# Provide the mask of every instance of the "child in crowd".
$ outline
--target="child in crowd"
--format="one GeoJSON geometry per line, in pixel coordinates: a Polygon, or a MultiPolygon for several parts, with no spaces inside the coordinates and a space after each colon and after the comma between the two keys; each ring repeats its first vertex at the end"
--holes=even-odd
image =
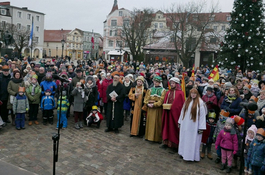
{"type": "Polygon", "coordinates": [[[90,113],[86,119],[87,121],[87,126],[89,126],[89,127],[93,124],[97,124],[97,128],[101,127],[100,126],[101,120],[103,120],[103,117],[99,111],[98,112],[97,106],[93,106],[92,108],[92,112],[90,113]]]}
{"type": "MultiPolygon", "coordinates": [[[[215,142],[216,139],[221,130],[224,128],[226,120],[229,116],[229,112],[227,112],[223,110],[222,109],[220,113],[219,120],[218,119],[217,123],[213,136],[213,141],[215,142]]],[[[216,158],[215,163],[220,163],[221,161],[221,149],[222,148],[218,147],[217,152],[217,160],[216,158]]]]}
{"type": "Polygon", "coordinates": [[[60,124],[64,130],[67,126],[67,112],[70,105],[69,101],[68,100],[66,95],[66,91],[63,91],[62,94],[62,99],[60,95],[59,97],[60,99],[58,100],[57,105],[57,125],[56,129],[58,129],[58,127],[61,127],[61,126],[59,126],[59,117],[62,117],[60,119],[60,124]],[[60,115],[60,108],[61,110],[61,116],[60,115]]]}
{"type": "Polygon", "coordinates": [[[257,127],[254,125],[253,125],[248,129],[246,138],[245,139],[245,147],[244,151],[245,165],[244,171],[247,175],[248,172],[248,174],[252,174],[252,168],[251,164],[248,163],[247,158],[248,151],[252,142],[255,138],[256,137],[257,127]]]}
{"type": "Polygon", "coordinates": [[[50,89],[46,89],[45,94],[42,98],[41,103],[41,109],[43,112],[43,125],[47,125],[47,122],[49,122],[52,126],[53,122],[53,109],[55,109],[55,101],[53,96],[51,96],[51,91],[50,89]]]}
{"type": "Polygon", "coordinates": [[[224,170],[226,166],[226,160],[228,165],[226,172],[229,173],[231,172],[233,158],[233,154],[236,154],[238,149],[238,141],[237,137],[236,132],[233,126],[234,124],[234,120],[231,118],[227,118],[226,120],[224,129],[222,130],[221,131],[218,135],[215,145],[216,150],[217,150],[219,145],[221,147],[222,161],[222,165],[221,170],[224,170]]]}
{"type": "Polygon", "coordinates": [[[19,92],[14,99],[13,104],[13,110],[14,114],[16,114],[15,122],[16,128],[17,130],[24,129],[25,129],[25,113],[28,112],[29,106],[28,100],[25,94],[25,87],[19,87],[19,92]]]}
{"type": "Polygon", "coordinates": [[[72,92],[72,96],[74,97],[74,114],[75,126],[73,126],[77,129],[83,128],[83,112],[85,100],[85,92],[83,82],[85,80],[80,80],[80,82],[77,82],[76,86],[72,92]]]}
{"type": "Polygon", "coordinates": [[[206,129],[207,130],[203,131],[202,140],[203,145],[202,147],[201,158],[203,159],[205,155],[206,147],[207,149],[207,157],[211,160],[212,160],[211,145],[212,147],[213,140],[213,136],[216,126],[215,120],[216,116],[216,114],[214,110],[211,110],[208,115],[208,119],[206,125],[206,129]]]}
{"type": "Polygon", "coordinates": [[[265,128],[260,128],[257,130],[256,137],[252,142],[250,145],[250,147],[247,154],[248,155],[247,159],[247,163],[252,165],[252,170],[254,175],[260,175],[265,174],[265,166],[264,162],[265,156],[265,128]]]}
{"type": "Polygon", "coordinates": [[[30,105],[29,114],[29,125],[30,127],[33,123],[33,122],[37,125],[39,124],[37,120],[37,118],[39,107],[41,92],[41,88],[38,83],[38,76],[36,74],[31,77],[31,80],[26,90],[26,94],[29,100],[29,107],[30,105]]]}

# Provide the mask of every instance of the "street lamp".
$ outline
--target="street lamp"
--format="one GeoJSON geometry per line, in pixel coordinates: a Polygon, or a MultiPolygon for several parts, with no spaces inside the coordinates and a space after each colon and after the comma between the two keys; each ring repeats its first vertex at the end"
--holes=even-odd
{"type": "Polygon", "coordinates": [[[63,54],[65,41],[64,39],[61,40],[62,46],[62,60],[63,58],[63,54]]]}
{"type": "Polygon", "coordinates": [[[122,52],[121,54],[122,48],[122,43],[120,43],[120,61],[122,62],[123,61],[122,58],[122,52]]]}

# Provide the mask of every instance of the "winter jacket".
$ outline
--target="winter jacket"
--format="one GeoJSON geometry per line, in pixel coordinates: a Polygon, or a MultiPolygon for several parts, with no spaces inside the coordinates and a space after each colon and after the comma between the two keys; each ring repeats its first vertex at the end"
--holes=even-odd
{"type": "Polygon", "coordinates": [[[216,123],[211,123],[207,120],[206,126],[206,130],[203,131],[202,139],[202,143],[211,143],[209,144],[213,143],[213,137],[216,126],[216,123]]]}
{"type": "Polygon", "coordinates": [[[251,163],[252,166],[256,166],[260,167],[264,165],[265,165],[265,140],[259,141],[256,139],[254,139],[250,145],[250,147],[248,151],[248,157],[250,157],[251,163]]]}
{"type": "Polygon", "coordinates": [[[224,129],[225,124],[225,120],[223,121],[218,120],[216,126],[213,136],[215,138],[219,135],[220,131],[224,129]]]}
{"type": "Polygon", "coordinates": [[[256,121],[255,124],[257,128],[265,128],[265,117],[262,113],[262,115],[256,117],[256,121]]]}
{"type": "Polygon", "coordinates": [[[14,99],[13,104],[13,110],[14,114],[19,113],[27,113],[25,112],[29,109],[29,105],[28,100],[26,96],[26,95],[23,94],[22,96],[18,94],[14,99]]]}
{"type": "Polygon", "coordinates": [[[29,102],[29,104],[38,104],[40,103],[41,89],[41,88],[37,82],[35,87],[34,94],[35,95],[32,94],[33,84],[29,84],[31,85],[26,89],[26,94],[28,98],[29,102]]]}
{"type": "Polygon", "coordinates": [[[226,101],[228,97],[225,97],[221,105],[221,109],[223,109],[227,111],[228,112],[230,112],[230,115],[228,116],[238,115],[239,115],[239,114],[242,109],[242,107],[240,105],[241,101],[242,101],[240,97],[238,97],[231,103],[230,103],[226,101]],[[229,110],[226,109],[229,108],[229,110]]]}
{"type": "MultiPolygon", "coordinates": [[[[250,119],[250,114],[247,121],[247,128],[248,128],[253,124],[255,124],[257,119],[256,118],[258,115],[259,117],[259,112],[257,111],[256,110],[253,116],[252,115],[250,119]]],[[[239,116],[245,119],[245,109],[243,108],[240,113],[239,116]]]]}
{"type": "Polygon", "coordinates": [[[85,89],[85,93],[87,97],[86,106],[84,107],[91,107],[97,103],[98,101],[98,92],[97,88],[96,83],[93,78],[92,83],[94,84],[90,87],[87,86],[88,78],[90,77],[87,77],[86,80],[85,89]]]}
{"type": "Polygon", "coordinates": [[[79,81],[86,78],[82,76],[80,77],[75,76],[72,80],[71,83],[71,84],[73,88],[76,87],[77,82],[81,82],[79,81]]]}
{"type": "Polygon", "coordinates": [[[73,111],[78,112],[83,112],[83,111],[85,100],[86,97],[82,98],[82,91],[85,93],[84,89],[80,89],[80,93],[78,89],[79,88],[74,88],[74,89],[71,94],[73,97],[74,95],[74,106],[73,104],[74,108],[73,111]]]}
{"type": "Polygon", "coordinates": [[[102,102],[105,103],[107,103],[107,93],[106,95],[107,88],[111,83],[112,85],[113,80],[112,79],[108,80],[106,79],[102,82],[101,87],[100,94],[100,98],[102,98],[102,102]]]}
{"type": "Polygon", "coordinates": [[[47,80],[43,81],[40,83],[40,85],[42,89],[42,95],[44,95],[44,92],[48,89],[52,90],[51,91],[51,94],[54,95],[57,88],[57,86],[55,82],[53,81],[45,81],[47,80]]]}
{"type": "Polygon", "coordinates": [[[208,110],[213,109],[214,109],[215,106],[217,106],[217,98],[213,92],[213,95],[210,97],[209,98],[207,94],[205,94],[202,98],[202,100],[206,103],[207,107],[208,110]]]}
{"type": "Polygon", "coordinates": [[[7,101],[9,96],[7,88],[10,80],[11,80],[11,76],[10,75],[6,76],[2,74],[0,76],[0,100],[3,101],[7,101]]]}
{"type": "MultiPolygon", "coordinates": [[[[231,132],[226,132],[223,128],[223,131],[222,129],[218,136],[215,144],[216,146],[220,146],[222,149],[236,151],[237,153],[238,147],[238,141],[236,133],[234,134],[229,133],[231,132]]],[[[233,128],[232,129],[233,131],[233,128]]]]}
{"type": "Polygon", "coordinates": [[[57,113],[59,113],[61,107],[61,112],[62,114],[66,114],[70,105],[69,101],[68,101],[66,96],[63,96],[61,100],[60,98],[57,103],[57,113]]]}
{"type": "Polygon", "coordinates": [[[54,109],[56,104],[55,103],[54,97],[52,96],[43,96],[41,102],[41,109],[46,110],[50,110],[54,109]]]}
{"type": "Polygon", "coordinates": [[[7,105],[7,109],[12,109],[12,104],[10,102],[10,95],[16,96],[18,92],[19,87],[22,86],[20,87],[25,87],[23,79],[14,79],[14,78],[10,80],[8,85],[7,90],[9,94],[8,102],[7,105]]]}

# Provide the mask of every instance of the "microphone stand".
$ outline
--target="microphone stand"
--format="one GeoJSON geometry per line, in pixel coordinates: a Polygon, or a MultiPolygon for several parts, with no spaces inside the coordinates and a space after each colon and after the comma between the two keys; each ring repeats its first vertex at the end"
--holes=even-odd
{"type": "Polygon", "coordinates": [[[247,129],[248,115],[248,107],[246,106],[244,106],[245,112],[245,122],[244,127],[243,140],[241,144],[242,145],[241,148],[240,164],[240,170],[239,175],[242,175],[244,171],[244,161],[245,163],[244,159],[244,155],[245,143],[245,138],[247,133],[247,129]]]}
{"type": "MultiPolygon", "coordinates": [[[[58,133],[53,135],[52,137],[53,143],[53,175],[55,175],[56,163],[57,161],[58,163],[58,152],[59,148],[60,132],[61,125],[60,121],[61,117],[61,113],[62,101],[60,101],[59,114],[59,118],[58,133]]],[[[62,87],[63,82],[61,81],[60,89],[59,94],[60,92],[60,96],[59,100],[62,100],[62,96],[63,86],[62,87]]]]}

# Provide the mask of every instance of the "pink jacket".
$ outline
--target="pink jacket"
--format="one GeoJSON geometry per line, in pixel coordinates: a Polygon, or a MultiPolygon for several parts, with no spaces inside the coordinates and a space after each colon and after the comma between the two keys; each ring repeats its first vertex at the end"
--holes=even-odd
{"type": "Polygon", "coordinates": [[[236,132],[235,134],[231,134],[230,132],[226,132],[223,130],[225,129],[221,130],[217,138],[215,145],[228,150],[232,150],[237,152],[238,150],[238,140],[236,132]]]}

